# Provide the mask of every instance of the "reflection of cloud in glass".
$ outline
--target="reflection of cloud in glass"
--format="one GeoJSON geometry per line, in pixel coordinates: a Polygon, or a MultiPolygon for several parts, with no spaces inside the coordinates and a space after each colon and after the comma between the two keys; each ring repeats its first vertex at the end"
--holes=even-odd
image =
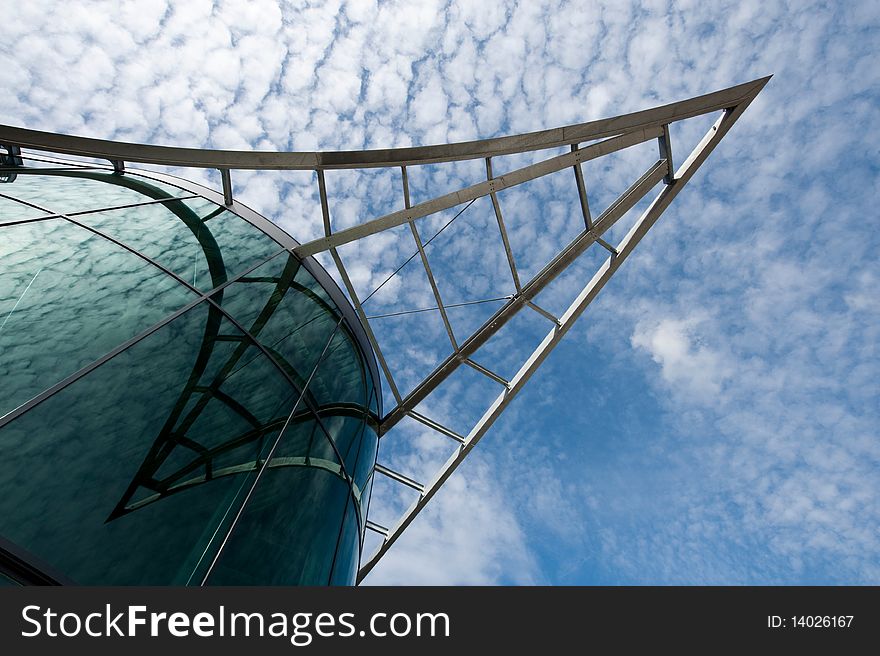
{"type": "MultiPolygon", "coordinates": [[[[141,185],[140,201],[131,200],[139,181],[131,175],[82,178],[24,175],[23,197],[74,212],[87,206],[92,213],[3,226],[0,292],[0,368],[6,383],[0,396],[0,412],[17,411],[0,420],[0,474],[10,492],[0,499],[0,534],[79,583],[112,584],[261,583],[352,583],[356,572],[376,450],[376,394],[361,353],[330,298],[306,270],[276,242],[233,213],[203,199],[166,200],[168,185],[141,185]],[[25,403],[139,334],[135,343],[40,402],[25,403]],[[134,201],[147,204],[112,210],[101,209],[134,201]],[[181,314],[182,309],[209,291],[211,295],[181,314]],[[61,204],[68,195],[80,199],[68,209],[61,204]],[[216,551],[229,533],[222,557],[216,551]],[[248,492],[265,464],[258,486],[248,492]]],[[[17,181],[3,188],[11,196],[17,181]]]]}

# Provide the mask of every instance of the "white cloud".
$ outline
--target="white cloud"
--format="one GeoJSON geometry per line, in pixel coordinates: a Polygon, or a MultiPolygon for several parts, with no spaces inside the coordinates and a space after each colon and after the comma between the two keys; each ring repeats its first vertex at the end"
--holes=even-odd
{"type": "Polygon", "coordinates": [[[713,402],[721,392],[724,381],[730,376],[730,368],[725,357],[705,344],[701,344],[698,330],[700,319],[693,317],[686,319],[663,319],[656,324],[649,327],[643,324],[638,324],[631,340],[632,346],[648,351],[654,361],[661,365],[663,379],[672,386],[683,388],[688,394],[703,397],[713,402]]]}
{"type": "Polygon", "coordinates": [[[527,546],[528,540],[508,501],[493,479],[491,470],[483,464],[470,463],[452,477],[424,512],[365,580],[367,585],[449,585],[536,584],[539,579],[538,567],[527,546]]]}

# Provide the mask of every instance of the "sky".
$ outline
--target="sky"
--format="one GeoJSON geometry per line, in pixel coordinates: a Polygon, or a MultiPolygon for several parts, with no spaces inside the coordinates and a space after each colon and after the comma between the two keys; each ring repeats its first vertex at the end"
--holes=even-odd
{"type": "MultiPolygon", "coordinates": [[[[880,167],[880,10],[876,2],[696,2],[342,2],[278,3],[265,0],[86,2],[0,0],[3,22],[0,123],[107,139],[206,148],[278,150],[334,150],[407,146],[486,138],[570,124],[652,107],[773,74],[768,85],[477,448],[364,582],[368,584],[880,584],[880,412],[878,171],[880,167]]],[[[497,298],[513,291],[486,199],[465,210],[432,244],[428,254],[447,303],[497,298]]],[[[532,274],[575,234],[581,218],[570,170],[499,194],[517,262],[532,274]]],[[[235,196],[304,241],[322,232],[314,173],[234,172],[235,196]]],[[[447,354],[446,334],[435,311],[373,320],[401,388],[409,389],[447,354]]],[[[327,172],[333,228],[346,227],[402,207],[398,171],[327,172]]],[[[362,299],[415,251],[405,227],[339,249],[362,299]]],[[[458,373],[419,409],[465,433],[499,388],[469,369],[458,373]]],[[[417,478],[426,478],[450,452],[445,439],[405,420],[381,442],[380,459],[417,478]]],[[[591,208],[597,214],[658,158],[651,143],[583,167],[591,208]]],[[[549,327],[533,312],[510,323],[475,358],[502,375],[511,376],[549,327]]],[[[432,295],[416,260],[366,303],[368,314],[383,314],[432,306],[432,295]]],[[[485,179],[484,163],[480,161],[412,168],[409,174],[414,203],[485,179]]],[[[605,258],[592,248],[582,262],[538,298],[556,313],[566,306],[605,258]]],[[[376,484],[371,513],[386,524],[407,500],[399,491],[376,484]]],[[[695,119],[673,129],[673,153],[679,163],[712,120],[695,119]]],[[[498,306],[490,303],[449,311],[454,328],[464,336],[498,306]]],[[[425,240],[455,215],[447,212],[418,224],[425,240]]],[[[496,173],[535,161],[535,155],[496,158],[496,173]]],[[[608,241],[619,241],[636,216],[628,213],[608,241]]],[[[190,170],[182,175],[217,187],[218,177],[190,170]]]]}

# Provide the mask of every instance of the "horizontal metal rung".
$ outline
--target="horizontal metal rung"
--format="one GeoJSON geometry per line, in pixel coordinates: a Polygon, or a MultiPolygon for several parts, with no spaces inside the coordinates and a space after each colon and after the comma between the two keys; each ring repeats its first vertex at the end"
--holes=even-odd
{"type": "Polygon", "coordinates": [[[547,311],[531,301],[526,301],[526,304],[532,309],[558,326],[561,325],[560,320],[551,313],[547,311]]]}
{"type": "Polygon", "coordinates": [[[600,237],[596,237],[596,242],[608,250],[613,256],[617,256],[619,254],[617,250],[603,239],[600,237]]]}
{"type": "Polygon", "coordinates": [[[378,463],[375,466],[375,471],[389,478],[414,489],[420,493],[424,493],[425,486],[411,478],[390,469],[378,463]]]}
{"type": "Polygon", "coordinates": [[[429,418],[414,411],[409,411],[407,414],[412,418],[426,426],[462,444],[467,440],[462,436],[434,421],[429,418]]]}
{"type": "Polygon", "coordinates": [[[494,381],[506,387],[509,387],[509,382],[500,376],[488,369],[470,359],[465,359],[464,362],[470,367],[494,381]]]}
{"type": "Polygon", "coordinates": [[[368,519],[367,519],[365,523],[365,528],[380,534],[384,537],[387,537],[391,530],[368,519]]]}

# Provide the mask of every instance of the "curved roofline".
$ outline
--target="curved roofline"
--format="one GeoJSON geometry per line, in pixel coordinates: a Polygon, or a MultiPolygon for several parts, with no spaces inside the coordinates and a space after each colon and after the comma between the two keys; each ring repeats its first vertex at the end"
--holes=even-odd
{"type": "Polygon", "coordinates": [[[767,76],[722,90],[689,99],[614,117],[517,135],[439,145],[352,151],[295,152],[214,150],[129,143],[45,132],[0,124],[0,143],[12,143],[22,147],[80,156],[95,157],[120,161],[186,167],[230,169],[309,170],[343,168],[362,168],[424,164],[490,157],[569,145],[616,135],[660,122],[667,123],[682,120],[708,112],[730,108],[759,90],[771,77],[767,76]]]}

